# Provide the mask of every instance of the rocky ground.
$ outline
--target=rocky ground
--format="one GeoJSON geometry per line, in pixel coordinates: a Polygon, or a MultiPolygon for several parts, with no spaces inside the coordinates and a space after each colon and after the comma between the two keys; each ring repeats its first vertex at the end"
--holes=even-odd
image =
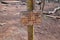
{"type": "MultiPolygon", "coordinates": [[[[27,26],[23,26],[20,22],[21,17],[22,15],[21,11],[26,11],[26,6],[24,5],[9,5],[11,4],[7,5],[0,4],[0,40],[27,40],[28,36],[27,30],[27,26]]],[[[60,19],[56,19],[47,17],[44,15],[42,17],[42,23],[39,25],[34,25],[34,40],[60,40],[60,19]]],[[[49,3],[46,5],[45,6],[44,10],[48,11],[49,10],[53,8],[53,9],[58,6],[60,5],[56,3],[57,4],[53,3],[50,3],[50,5],[49,3]],[[49,6],[50,7],[46,6],[49,4],[49,6]],[[54,5],[54,6],[53,7],[53,5],[54,5]]],[[[38,7],[37,6],[37,8],[38,8],[38,7]]],[[[60,13],[60,12],[59,11],[59,13],[60,13]]],[[[55,14],[56,14],[56,13],[55,12],[55,14]]]]}

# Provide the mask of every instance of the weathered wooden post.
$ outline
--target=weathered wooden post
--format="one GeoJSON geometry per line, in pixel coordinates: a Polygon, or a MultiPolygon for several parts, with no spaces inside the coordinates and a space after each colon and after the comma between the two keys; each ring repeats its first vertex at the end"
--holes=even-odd
{"type": "MultiPolygon", "coordinates": [[[[33,35],[34,31],[33,24],[28,24],[28,28],[27,26],[28,30],[28,40],[33,40],[33,37],[34,33],[33,35]]],[[[27,0],[27,8],[29,12],[32,12],[34,8],[33,5],[33,0],[27,0]]],[[[31,21],[31,18],[30,19],[31,21]]]]}
{"type": "Polygon", "coordinates": [[[33,11],[33,0],[27,0],[27,7],[28,11],[33,11]]]}
{"type": "MultiPolygon", "coordinates": [[[[42,23],[41,22],[41,18],[40,13],[41,13],[43,12],[37,13],[38,12],[34,13],[33,11],[34,7],[33,6],[33,0],[27,0],[27,7],[28,11],[27,16],[26,14],[23,18],[22,16],[21,23],[25,25],[27,24],[28,32],[28,40],[34,40],[34,29],[33,25],[36,24],[42,23]]],[[[42,8],[44,6],[40,7],[43,9],[40,10],[44,9],[42,8]]]]}

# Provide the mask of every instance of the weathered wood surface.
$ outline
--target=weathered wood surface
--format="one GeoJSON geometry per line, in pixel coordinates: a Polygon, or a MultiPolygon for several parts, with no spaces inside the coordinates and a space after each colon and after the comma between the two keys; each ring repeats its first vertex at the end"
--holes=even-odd
{"type": "Polygon", "coordinates": [[[28,32],[28,40],[34,40],[34,26],[33,25],[29,25],[27,26],[28,30],[27,29],[28,32]]]}

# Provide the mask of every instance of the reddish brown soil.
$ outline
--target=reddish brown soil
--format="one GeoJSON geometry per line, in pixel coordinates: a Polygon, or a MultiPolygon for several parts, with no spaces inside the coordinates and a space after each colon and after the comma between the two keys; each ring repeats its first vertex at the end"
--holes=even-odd
{"type": "MultiPolygon", "coordinates": [[[[26,7],[24,8],[24,6],[18,6],[17,8],[16,6],[10,5],[9,6],[4,6],[4,5],[0,4],[0,40],[27,40],[28,37],[28,34],[27,34],[27,27],[26,26],[21,25],[20,21],[22,14],[20,11],[25,10],[26,9],[26,7]]],[[[34,40],[60,40],[60,19],[53,19],[53,18],[46,17],[45,15],[42,16],[42,23],[40,25],[34,25],[34,40]]],[[[52,7],[50,6],[50,8],[54,8],[54,6],[53,6],[54,4],[53,3],[51,3],[52,7]],[[53,5],[52,4],[53,4],[53,5]]],[[[45,6],[45,9],[49,8],[47,6],[45,6]]],[[[57,4],[55,4],[56,5],[58,6],[57,4]]],[[[50,4],[49,4],[50,5],[50,4]]]]}

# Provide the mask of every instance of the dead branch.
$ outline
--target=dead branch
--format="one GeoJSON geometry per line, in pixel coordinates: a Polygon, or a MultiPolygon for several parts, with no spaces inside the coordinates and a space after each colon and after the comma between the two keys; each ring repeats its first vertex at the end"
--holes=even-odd
{"type": "Polygon", "coordinates": [[[43,14],[50,14],[48,15],[55,13],[58,9],[59,11],[60,7],[55,8],[53,11],[48,11],[50,12],[43,11],[43,14]]]}
{"type": "Polygon", "coordinates": [[[46,16],[51,18],[60,19],[60,16],[56,16],[50,15],[46,15],[46,16]]]}

